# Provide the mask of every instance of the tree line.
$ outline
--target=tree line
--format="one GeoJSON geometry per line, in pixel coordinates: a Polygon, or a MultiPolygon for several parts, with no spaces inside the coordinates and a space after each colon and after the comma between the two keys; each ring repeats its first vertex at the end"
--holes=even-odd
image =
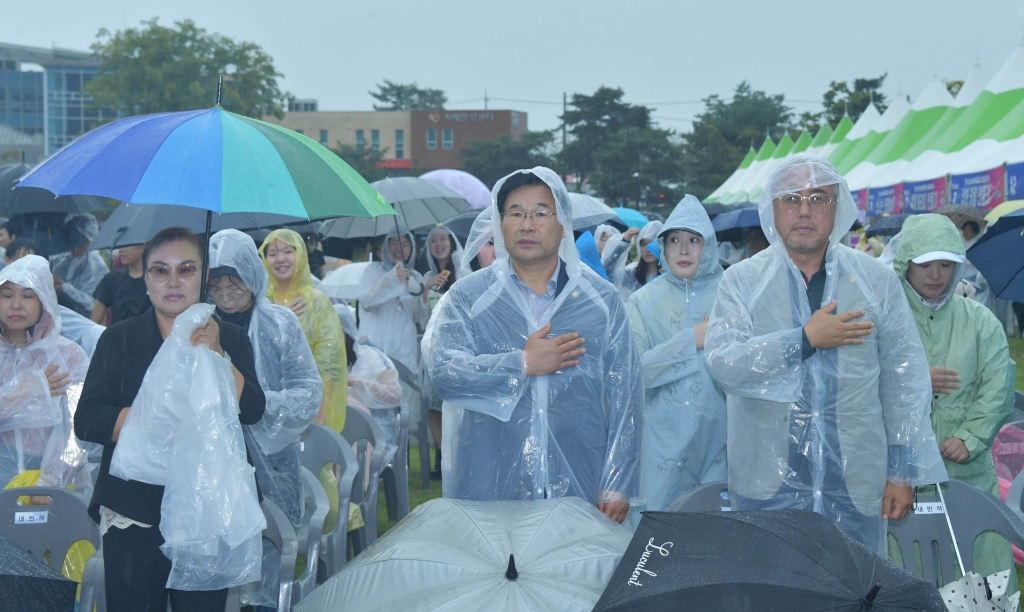
{"type": "MultiPolygon", "coordinates": [[[[754,90],[745,80],[735,87],[729,100],[714,94],[705,99],[688,132],[664,129],[652,118],[656,108],[628,102],[622,88],[602,86],[592,93],[575,93],[570,96],[558,130],[528,132],[517,138],[504,134],[495,141],[474,141],[460,151],[465,169],[489,185],[514,169],[545,164],[569,179],[569,189],[594,191],[613,203],[643,207],[674,204],[685,192],[704,198],[730,175],[751,147],[758,148],[767,136],[776,141],[788,132],[795,139],[803,129],[815,133],[825,122],[834,128],[846,113],[855,121],[872,101],[883,112],[887,101],[881,91],[884,76],[832,82],[822,97],[821,111],[795,114],[783,95],[754,90]],[[562,146],[562,127],[567,138],[562,146]]],[[[228,110],[249,117],[282,116],[292,96],[278,86],[279,74],[270,56],[254,43],[238,41],[207,31],[188,19],[165,27],[155,18],[117,32],[100,31],[91,51],[103,63],[99,74],[85,87],[95,103],[121,116],[209,107],[215,97],[218,75],[225,75],[221,103],[228,110]]],[[[370,93],[376,110],[440,110],[448,103],[445,91],[385,79],[370,93]]],[[[386,152],[339,143],[332,149],[369,181],[385,178],[384,171],[376,165],[386,152]]],[[[952,92],[961,82],[955,80],[949,84],[952,92]]]]}

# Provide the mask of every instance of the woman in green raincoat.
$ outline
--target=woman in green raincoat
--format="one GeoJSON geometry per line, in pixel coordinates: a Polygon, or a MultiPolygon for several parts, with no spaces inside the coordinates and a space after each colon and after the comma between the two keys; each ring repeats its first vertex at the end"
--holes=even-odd
{"type": "MultiPolygon", "coordinates": [[[[930,214],[909,217],[903,227],[894,260],[894,270],[902,281],[924,345],[930,369],[933,390],[931,421],[949,477],[972,484],[998,496],[999,490],[990,447],[1005,420],[1013,412],[1015,365],[1010,356],[1003,327],[988,308],[953,292],[963,276],[965,253],[958,230],[946,216],[930,214]]],[[[1010,547],[999,535],[987,533],[981,535],[975,545],[975,571],[984,576],[1014,567],[1010,547]]]]}

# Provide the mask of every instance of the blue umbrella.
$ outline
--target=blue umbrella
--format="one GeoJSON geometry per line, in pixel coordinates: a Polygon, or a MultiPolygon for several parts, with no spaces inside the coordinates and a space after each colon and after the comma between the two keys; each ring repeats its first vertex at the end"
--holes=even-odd
{"type": "Polygon", "coordinates": [[[630,228],[642,228],[650,221],[642,213],[637,210],[623,207],[612,208],[620,220],[630,228]]]}
{"type": "Polygon", "coordinates": [[[760,226],[760,220],[757,208],[751,207],[749,208],[744,208],[720,214],[712,220],[712,225],[716,232],[737,228],[756,227],[760,226]]]}
{"type": "Polygon", "coordinates": [[[995,224],[990,227],[967,253],[967,257],[989,284],[999,298],[1024,303],[1024,209],[1001,217],[995,224]]]}

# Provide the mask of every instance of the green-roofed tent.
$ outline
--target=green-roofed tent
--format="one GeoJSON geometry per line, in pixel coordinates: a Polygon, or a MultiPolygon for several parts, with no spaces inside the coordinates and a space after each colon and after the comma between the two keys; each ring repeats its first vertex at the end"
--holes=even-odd
{"type": "Polygon", "coordinates": [[[844,175],[866,159],[869,154],[878,146],[899,123],[910,110],[910,104],[904,95],[897,95],[886,110],[875,124],[863,138],[839,160],[832,162],[840,173],[844,175]]]}
{"type": "Polygon", "coordinates": [[[719,202],[725,204],[735,204],[749,201],[746,193],[756,185],[756,176],[770,160],[776,149],[776,144],[767,136],[754,159],[754,160],[746,170],[743,176],[729,192],[721,197],[719,202]]]}
{"type": "Polygon", "coordinates": [[[729,193],[730,187],[740,180],[745,172],[753,162],[757,152],[751,146],[747,153],[737,168],[717,189],[704,199],[704,202],[709,203],[719,202],[722,195],[729,193]]]}
{"type": "Polygon", "coordinates": [[[758,170],[758,174],[752,178],[752,185],[748,187],[745,201],[750,202],[757,202],[765,182],[771,174],[793,151],[795,143],[787,133],[779,142],[775,151],[767,162],[758,170]]]}
{"type": "Polygon", "coordinates": [[[863,139],[882,116],[872,102],[864,111],[845,136],[837,139],[840,130],[837,129],[830,144],[836,144],[836,146],[828,155],[830,162],[834,165],[838,163],[850,153],[863,139]]]}

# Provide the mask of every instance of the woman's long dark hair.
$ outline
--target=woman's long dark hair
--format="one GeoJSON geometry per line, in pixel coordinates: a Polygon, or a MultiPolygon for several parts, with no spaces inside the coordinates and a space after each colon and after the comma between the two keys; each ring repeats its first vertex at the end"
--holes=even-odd
{"type": "MultiPolygon", "coordinates": [[[[641,257],[638,262],[636,267],[634,270],[634,276],[637,282],[643,287],[648,282],[649,266],[648,262],[641,257]]],[[[660,262],[655,264],[659,272],[661,271],[660,262]]]]}

